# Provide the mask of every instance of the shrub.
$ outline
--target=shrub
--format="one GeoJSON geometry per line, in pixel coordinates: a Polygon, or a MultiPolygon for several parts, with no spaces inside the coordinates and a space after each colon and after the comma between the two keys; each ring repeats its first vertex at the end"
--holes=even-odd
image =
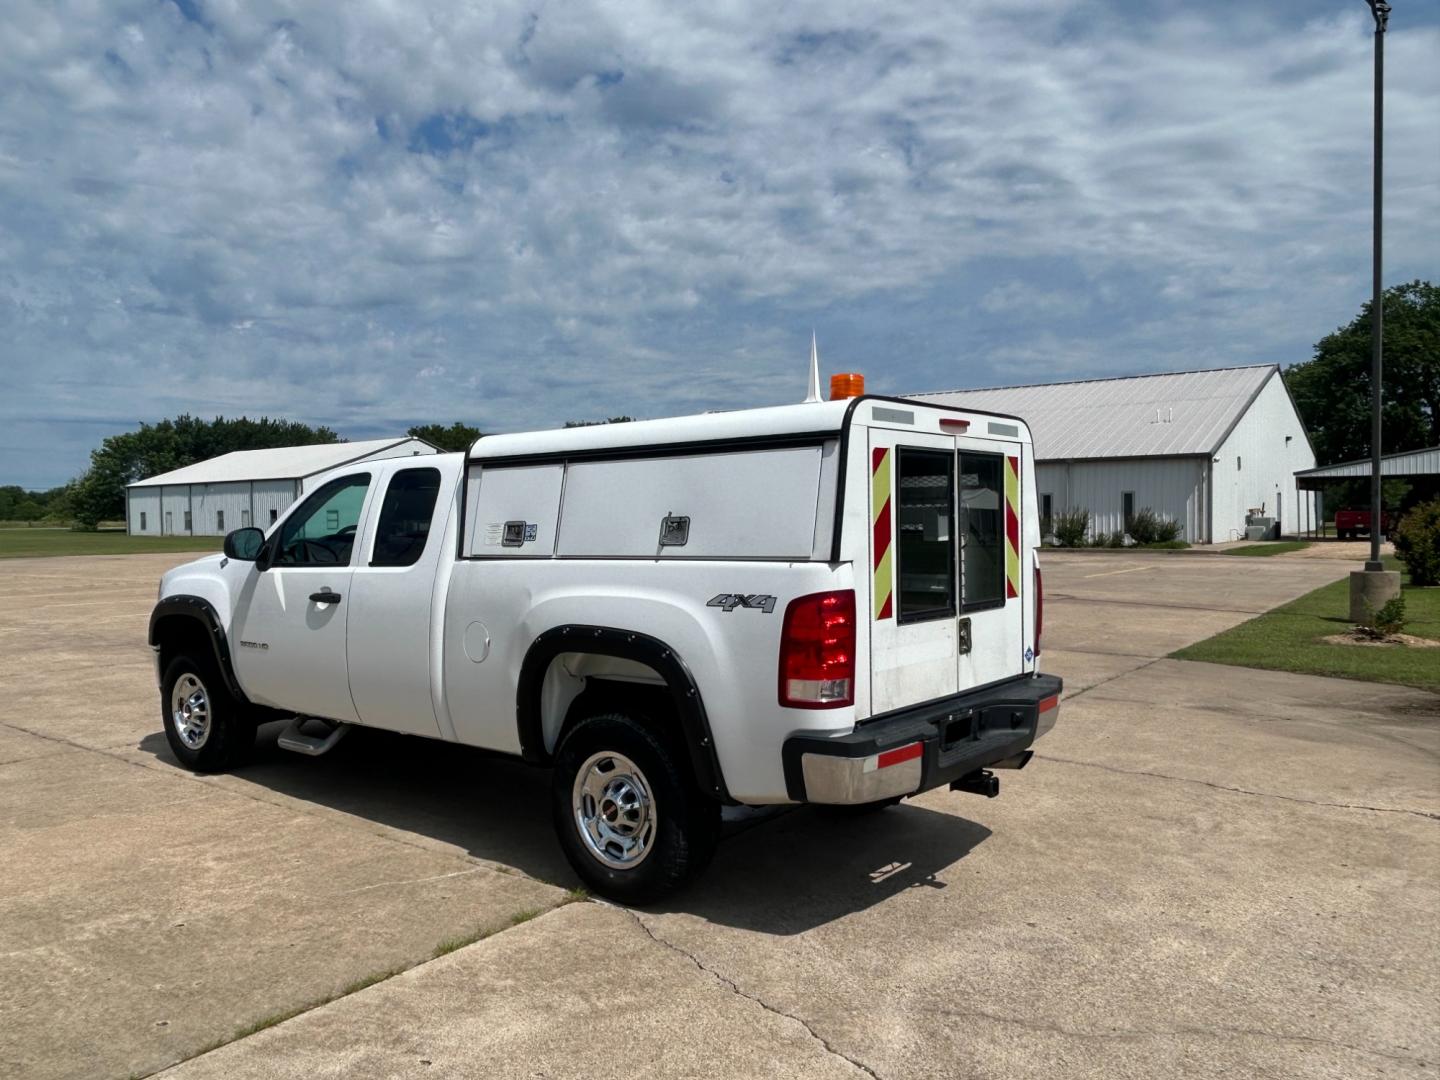
{"type": "Polygon", "coordinates": [[[1417,586],[1432,586],[1440,584],[1440,497],[1413,507],[1399,523],[1392,538],[1396,555],[1409,571],[1411,584],[1417,586]]]}
{"type": "Polygon", "coordinates": [[[1368,619],[1356,628],[1364,635],[1376,639],[1383,639],[1402,632],[1406,623],[1405,599],[1400,595],[1390,599],[1377,610],[1371,610],[1368,619]]]}
{"type": "Polygon", "coordinates": [[[1176,521],[1158,514],[1151,507],[1144,507],[1132,515],[1127,531],[1136,544],[1149,544],[1169,542],[1177,539],[1180,532],[1180,524],[1176,521]]]}
{"type": "Polygon", "coordinates": [[[1090,523],[1090,513],[1087,509],[1063,510],[1053,518],[1053,531],[1057,545],[1067,547],[1080,547],[1085,545],[1090,523]]]}
{"type": "Polygon", "coordinates": [[[1124,546],[1124,533],[1119,531],[1112,533],[1101,531],[1096,533],[1090,542],[1090,546],[1098,548],[1118,548],[1124,546]]]}

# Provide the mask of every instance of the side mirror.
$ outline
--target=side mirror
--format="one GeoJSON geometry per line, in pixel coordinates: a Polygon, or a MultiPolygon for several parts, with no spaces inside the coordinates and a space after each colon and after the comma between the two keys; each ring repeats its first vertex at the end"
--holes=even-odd
{"type": "Polygon", "coordinates": [[[260,529],[252,527],[245,527],[231,532],[226,535],[223,549],[226,557],[242,561],[255,561],[264,542],[264,535],[260,529]]]}

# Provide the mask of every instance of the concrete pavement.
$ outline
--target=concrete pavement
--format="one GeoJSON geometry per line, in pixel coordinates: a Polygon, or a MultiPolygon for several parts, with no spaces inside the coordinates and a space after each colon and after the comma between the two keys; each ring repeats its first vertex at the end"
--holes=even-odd
{"type": "MultiPolygon", "coordinates": [[[[1433,1076],[1440,1056],[1440,698],[1418,691],[1164,660],[1164,653],[1342,575],[1348,566],[1313,560],[1075,555],[1047,558],[1047,666],[1069,680],[1059,725],[995,801],[937,791],[859,822],[805,809],[757,818],[726,841],[706,879],[662,909],[632,913],[596,903],[569,905],[184,1063],[166,1076],[877,1076],[882,1077],[1433,1076]]],[[[486,884],[458,902],[495,926],[519,910],[558,904],[571,882],[545,821],[543,773],[431,743],[366,734],[317,762],[271,752],[235,776],[197,782],[165,761],[148,671],[135,671],[138,616],[87,644],[124,661],[85,674],[106,687],[105,716],[91,729],[64,710],[60,685],[31,678],[11,646],[0,658],[7,694],[0,735],[0,845],[19,854],[17,885],[0,880],[0,927],[16,927],[0,952],[0,1074],[121,1076],[286,1006],[365,967],[421,958],[457,919],[434,895],[380,887],[324,919],[345,889],[390,879],[402,847],[417,861],[402,874],[486,884]],[[206,921],[212,950],[174,950],[160,919],[180,905],[206,921]],[[156,1033],[157,1006],[172,985],[196,995],[185,1041],[156,1033]],[[307,841],[318,828],[337,852],[315,865],[307,841]],[[94,776],[94,794],[66,791],[70,776],[94,776]],[[288,932],[295,910],[309,917],[304,934],[288,932]]],[[[17,618],[14,601],[0,607],[0,643],[17,618]]],[[[0,598],[19,587],[0,566],[0,598]]]]}

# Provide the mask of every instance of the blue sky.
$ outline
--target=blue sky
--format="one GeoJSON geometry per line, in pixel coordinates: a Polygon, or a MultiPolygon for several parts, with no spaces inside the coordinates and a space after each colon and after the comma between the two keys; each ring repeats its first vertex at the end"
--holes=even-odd
{"type": "MultiPolygon", "coordinates": [[[[813,326],[825,370],[863,370],[874,390],[903,392],[1307,358],[1315,339],[1351,318],[1369,292],[1371,18],[1364,3],[874,3],[536,4],[354,1],[326,7],[252,0],[10,0],[0,57],[0,482],[49,487],[80,473],[100,436],[177,413],[283,416],[330,425],[353,439],[392,434],[417,421],[463,419],[490,431],[516,430],[617,413],[652,416],[798,400],[813,326]]],[[[1387,45],[1387,282],[1438,276],[1440,218],[1440,5],[1398,0],[1387,45]]]]}

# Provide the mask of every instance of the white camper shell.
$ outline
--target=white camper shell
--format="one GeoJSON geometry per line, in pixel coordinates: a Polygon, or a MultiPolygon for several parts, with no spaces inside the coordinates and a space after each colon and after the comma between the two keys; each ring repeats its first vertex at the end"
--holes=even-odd
{"type": "Polygon", "coordinates": [[[653,898],[695,874],[713,847],[720,805],[813,802],[879,806],[940,785],[992,795],[999,787],[987,766],[1019,767],[1056,717],[1060,680],[1038,673],[1042,605],[1030,432],[1019,419],[895,399],[863,398],[480,439],[468,454],[362,463],[335,471],[266,533],[243,529],[227,538],[226,552],[167,573],[152,623],[167,736],[186,765],[215,769],[236,761],[260,719],[294,717],[281,745],[321,753],[353,726],[379,727],[510,753],[555,769],[553,811],[566,856],[592,888],[626,900],[653,898]]]}

